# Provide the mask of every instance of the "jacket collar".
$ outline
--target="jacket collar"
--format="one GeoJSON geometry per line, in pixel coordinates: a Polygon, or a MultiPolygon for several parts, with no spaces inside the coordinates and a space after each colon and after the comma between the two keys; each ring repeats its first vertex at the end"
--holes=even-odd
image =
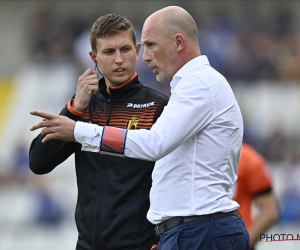
{"type": "Polygon", "coordinates": [[[130,77],[127,81],[120,85],[116,87],[109,87],[109,93],[106,84],[105,79],[103,76],[99,81],[99,92],[107,98],[113,97],[112,98],[122,99],[131,95],[135,93],[143,86],[138,80],[138,74],[134,73],[131,78],[130,77]]]}

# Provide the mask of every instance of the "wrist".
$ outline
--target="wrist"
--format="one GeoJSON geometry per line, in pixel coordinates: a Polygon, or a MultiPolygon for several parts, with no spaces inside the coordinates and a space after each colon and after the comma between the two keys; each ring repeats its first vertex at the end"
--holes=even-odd
{"type": "Polygon", "coordinates": [[[72,103],[72,108],[79,112],[82,112],[85,108],[86,106],[81,105],[80,100],[79,102],[77,98],[76,100],[76,96],[72,103]]]}
{"type": "Polygon", "coordinates": [[[69,111],[73,114],[77,116],[81,116],[83,113],[83,109],[80,109],[82,108],[76,106],[75,104],[74,106],[74,101],[72,98],[68,103],[67,107],[69,111]]]}

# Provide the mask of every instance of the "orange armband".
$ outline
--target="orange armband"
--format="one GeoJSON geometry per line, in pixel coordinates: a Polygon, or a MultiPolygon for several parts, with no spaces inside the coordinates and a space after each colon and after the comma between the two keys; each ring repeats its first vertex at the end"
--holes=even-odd
{"type": "Polygon", "coordinates": [[[101,142],[100,147],[100,153],[105,154],[123,157],[125,157],[124,154],[126,137],[127,133],[127,129],[115,128],[117,127],[104,126],[103,129],[101,142]]]}

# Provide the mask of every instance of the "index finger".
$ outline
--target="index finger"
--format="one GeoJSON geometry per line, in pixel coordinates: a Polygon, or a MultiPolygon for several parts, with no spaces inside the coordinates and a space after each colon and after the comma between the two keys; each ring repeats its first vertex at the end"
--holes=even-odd
{"type": "Polygon", "coordinates": [[[55,117],[56,115],[40,111],[30,111],[30,114],[36,116],[38,116],[45,119],[49,120],[55,117]]]}
{"type": "Polygon", "coordinates": [[[83,75],[88,76],[86,75],[98,74],[97,71],[90,68],[86,70],[83,75]]]}

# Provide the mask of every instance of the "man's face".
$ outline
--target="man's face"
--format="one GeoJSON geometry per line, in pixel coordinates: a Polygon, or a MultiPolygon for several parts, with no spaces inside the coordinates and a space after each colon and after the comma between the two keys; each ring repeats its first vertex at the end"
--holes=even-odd
{"type": "Polygon", "coordinates": [[[156,79],[160,82],[167,82],[167,83],[171,82],[173,76],[176,72],[174,72],[174,65],[176,65],[174,50],[174,45],[170,40],[166,38],[165,32],[161,32],[155,27],[151,27],[148,25],[144,25],[142,33],[142,43],[144,46],[143,60],[148,62],[148,66],[152,69],[154,74],[156,74],[156,79]]]}
{"type": "Polygon", "coordinates": [[[135,72],[136,64],[140,47],[140,44],[134,45],[130,31],[124,31],[102,38],[97,38],[97,51],[96,58],[98,65],[104,76],[108,86],[117,86],[122,84],[128,80],[135,72]]]}

